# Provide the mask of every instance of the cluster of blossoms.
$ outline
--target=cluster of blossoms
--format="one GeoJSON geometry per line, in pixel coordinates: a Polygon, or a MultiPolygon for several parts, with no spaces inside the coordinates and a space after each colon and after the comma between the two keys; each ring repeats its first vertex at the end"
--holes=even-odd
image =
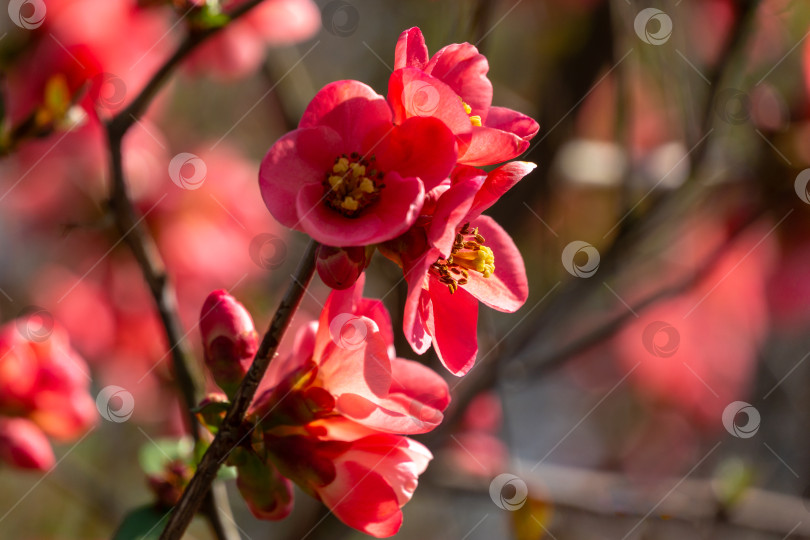
{"type": "MultiPolygon", "coordinates": [[[[440,423],[450,399],[447,383],[435,372],[417,362],[395,357],[391,321],[381,301],[362,298],[363,277],[351,287],[331,293],[318,320],[299,329],[291,353],[273,362],[261,386],[266,389],[255,398],[244,422],[239,445],[229,454],[229,463],[236,466],[238,487],[254,515],[263,519],[283,519],[292,509],[291,479],[303,490],[327,504],[339,519],[363,532],[379,537],[392,535],[399,529],[402,519],[400,508],[411,498],[420,475],[432,457],[426,447],[402,435],[428,432],[440,423]]],[[[241,304],[222,290],[211,293],[203,308],[201,322],[207,368],[227,395],[209,395],[199,408],[202,422],[216,430],[229,397],[247,371],[259,345],[251,316],[241,304]]]]}
{"type": "MultiPolygon", "coordinates": [[[[444,378],[422,364],[395,357],[391,320],[381,301],[363,298],[363,273],[375,248],[402,268],[409,289],[404,316],[404,333],[416,353],[423,353],[431,346],[450,372],[461,377],[475,362],[478,301],[501,311],[514,312],[526,301],[528,290],[523,260],[508,233],[482,212],[535,167],[532,163],[512,162],[487,171],[477,167],[501,164],[524,152],[539,128],[535,121],[512,110],[491,106],[492,91],[486,59],[470,44],[449,45],[430,58],[421,32],[415,27],[400,35],[387,100],[359,81],[337,81],[320,90],[307,108],[298,127],[275,143],[261,163],[260,186],[265,204],[280,224],[305,232],[320,244],[316,268],[323,281],[333,289],[318,320],[298,331],[290,354],[273,361],[247,416],[227,461],[238,469],[238,488],[257,518],[282,519],[292,507],[291,482],[327,505],[345,523],[377,538],[394,535],[402,523],[401,508],[410,498],[432,455],[424,446],[405,436],[429,431],[440,423],[451,396],[444,378]]],[[[200,420],[214,433],[258,349],[258,337],[248,310],[224,291],[215,291],[204,304],[200,324],[208,369],[225,394],[210,395],[199,407],[200,420]]]]}
{"type": "Polygon", "coordinates": [[[396,46],[395,69],[390,78],[387,99],[362,83],[349,80],[331,83],[318,92],[304,113],[298,128],[276,141],[263,160],[259,179],[265,205],[281,224],[305,232],[321,244],[317,269],[324,282],[335,289],[348,288],[366,267],[375,248],[401,267],[409,287],[402,329],[415,352],[422,354],[432,345],[444,365],[455,375],[465,375],[474,363],[477,352],[476,328],[479,301],[499,311],[514,312],[526,301],[528,290],[523,260],[509,235],[492,219],[480,214],[535,167],[529,162],[510,162],[488,172],[477,167],[500,164],[523,153],[538,130],[536,121],[510,109],[491,106],[493,88],[487,77],[488,61],[470,43],[447,45],[430,58],[421,31],[414,27],[402,33],[396,46]]]}
{"type": "Polygon", "coordinates": [[[79,437],[94,425],[97,419],[96,405],[89,393],[90,380],[87,366],[82,358],[72,349],[66,332],[59,326],[48,328],[33,314],[19,318],[0,327],[0,461],[14,467],[25,469],[49,470],[55,461],[48,437],[61,441],[68,441],[79,437]]]}

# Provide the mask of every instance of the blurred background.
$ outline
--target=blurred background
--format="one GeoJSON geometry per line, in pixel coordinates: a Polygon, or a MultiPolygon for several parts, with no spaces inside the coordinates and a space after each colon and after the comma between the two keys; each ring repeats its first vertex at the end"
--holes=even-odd
{"type": "MultiPolygon", "coordinates": [[[[170,82],[124,139],[124,163],[130,194],[166,265],[198,377],[202,377],[198,315],[204,299],[213,289],[226,288],[249,308],[260,330],[266,327],[307,240],[275,223],[260,200],[257,164],[274,141],[294,127],[316,90],[336,79],[358,79],[385,95],[398,35],[414,25],[422,28],[431,54],[449,43],[469,41],[488,57],[495,103],[538,119],[541,128],[523,159],[539,165],[488,212],[510,232],[522,252],[529,276],[530,299],[515,315],[481,310],[478,365],[463,379],[450,378],[431,352],[419,358],[447,376],[454,398],[442,427],[419,438],[436,455],[405,512],[401,539],[810,539],[810,333],[810,39],[810,4],[801,0],[682,0],[671,2],[624,0],[265,0],[263,7],[218,35],[180,64],[170,82]]],[[[49,334],[54,325],[67,329],[72,347],[86,360],[85,385],[93,397],[112,384],[133,396],[131,408],[55,445],[55,466],[38,473],[0,467],[0,538],[25,539],[109,538],[130,509],[155,500],[147,476],[160,453],[176,453],[184,419],[161,321],[139,268],[110,215],[107,152],[102,122],[127,104],[180,42],[188,26],[207,22],[195,12],[203,2],[149,0],[12,0],[0,19],[3,113],[0,167],[0,315],[4,324],[26,315],[29,332],[49,334]]],[[[362,539],[300,492],[292,516],[279,523],[257,521],[229,481],[225,482],[242,539],[362,539]]],[[[384,296],[393,316],[399,356],[414,357],[399,330],[404,293],[399,269],[377,254],[368,272],[367,296],[384,296]]],[[[293,326],[316,317],[329,291],[316,277],[293,326]]],[[[188,538],[212,538],[202,519],[190,528],[188,538]]],[[[0,373],[0,388],[14,387],[14,373],[0,373]]]]}

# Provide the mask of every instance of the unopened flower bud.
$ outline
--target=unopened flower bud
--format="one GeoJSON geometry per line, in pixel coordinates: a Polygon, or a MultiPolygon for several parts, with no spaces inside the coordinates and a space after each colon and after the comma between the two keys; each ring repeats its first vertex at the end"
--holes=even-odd
{"type": "Polygon", "coordinates": [[[203,341],[205,362],[215,381],[231,398],[247,372],[258,349],[258,337],[250,314],[240,303],[225,291],[219,290],[211,293],[205,301],[201,314],[200,325],[203,341]]]}
{"type": "Polygon", "coordinates": [[[374,250],[374,246],[338,247],[320,245],[318,249],[316,264],[317,271],[322,281],[331,288],[341,290],[351,287],[369,264],[374,250]]]}
{"type": "Polygon", "coordinates": [[[55,460],[51,446],[44,433],[31,421],[21,418],[2,418],[0,422],[0,460],[16,468],[47,471],[54,465],[55,460]]]}

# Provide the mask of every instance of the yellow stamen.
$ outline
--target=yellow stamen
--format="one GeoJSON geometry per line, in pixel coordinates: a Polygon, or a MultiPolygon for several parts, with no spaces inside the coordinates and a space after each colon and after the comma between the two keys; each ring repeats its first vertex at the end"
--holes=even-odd
{"type": "Polygon", "coordinates": [[[330,171],[326,173],[322,184],[325,191],[324,199],[326,204],[333,209],[348,217],[355,217],[367,206],[373,203],[378,199],[380,190],[385,187],[382,181],[385,175],[376,168],[376,163],[374,155],[367,159],[358,153],[353,153],[349,155],[345,154],[337,157],[330,171]]]}
{"type": "Polygon", "coordinates": [[[458,231],[451,253],[445,259],[439,258],[431,267],[431,272],[438,278],[440,282],[448,286],[452,295],[459,287],[468,283],[469,271],[475,272],[486,278],[490,278],[495,271],[495,258],[492,249],[484,245],[484,237],[478,233],[478,228],[470,229],[469,223],[465,223],[458,231]]]}
{"type": "Polygon", "coordinates": [[[341,205],[341,207],[347,210],[351,211],[355,211],[360,206],[357,200],[350,196],[346,196],[341,205]]]}
{"type": "Polygon", "coordinates": [[[481,127],[482,125],[481,119],[480,116],[476,115],[471,115],[470,118],[471,124],[474,126],[481,127]]]}

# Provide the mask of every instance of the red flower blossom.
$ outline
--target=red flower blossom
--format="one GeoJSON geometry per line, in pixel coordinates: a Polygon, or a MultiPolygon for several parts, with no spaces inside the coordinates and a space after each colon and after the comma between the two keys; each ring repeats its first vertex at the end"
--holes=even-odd
{"type": "Polygon", "coordinates": [[[394,126],[387,102],[369,87],[356,81],[337,81],[319,91],[307,108],[297,129],[284,136],[273,145],[262,162],[259,177],[263,199],[271,213],[282,225],[304,231],[319,242],[333,246],[359,246],[381,242],[396,237],[413,224],[423,203],[424,193],[446,179],[456,161],[455,140],[449,129],[437,118],[413,118],[394,126]]]}
{"type": "Polygon", "coordinates": [[[388,98],[394,112],[394,121],[398,123],[412,117],[436,116],[442,119],[460,140],[458,163],[480,166],[499,163],[515,158],[528,148],[529,142],[539,129],[537,122],[527,116],[507,108],[491,106],[493,92],[491,83],[486,75],[489,69],[487,59],[470,43],[448,45],[429,58],[423,35],[418,27],[414,27],[401,34],[396,46],[394,70],[389,82],[388,98]]]}
{"type": "Polygon", "coordinates": [[[502,166],[488,174],[472,167],[461,166],[455,171],[451,186],[444,185],[433,191],[417,225],[401,237],[380,247],[383,252],[402,266],[409,289],[405,309],[403,330],[414,351],[421,354],[433,343],[434,349],[444,365],[455,375],[465,375],[474,364],[477,353],[477,318],[479,301],[498,311],[513,312],[522,306],[528,295],[528,285],[522,258],[511,238],[495,221],[480,213],[490,206],[508,189],[534,168],[533,163],[513,162],[502,166]]]}
{"type": "MultiPolygon", "coordinates": [[[[402,522],[401,506],[411,499],[419,477],[433,456],[424,446],[399,434],[427,432],[437,426],[450,399],[448,386],[439,375],[419,363],[396,358],[393,351],[393,334],[389,316],[381,301],[362,298],[363,277],[349,290],[332,292],[318,322],[299,329],[290,355],[273,361],[262,385],[269,388],[256,398],[246,418],[246,431],[252,436],[231,454],[228,461],[237,467],[239,488],[254,515],[263,519],[283,519],[292,509],[291,479],[309,494],[324,502],[345,523],[375,537],[395,535],[402,522]]],[[[217,414],[207,414],[205,404],[200,409],[206,425],[215,425],[217,414]]],[[[223,396],[204,402],[218,412],[223,396]]]]}

